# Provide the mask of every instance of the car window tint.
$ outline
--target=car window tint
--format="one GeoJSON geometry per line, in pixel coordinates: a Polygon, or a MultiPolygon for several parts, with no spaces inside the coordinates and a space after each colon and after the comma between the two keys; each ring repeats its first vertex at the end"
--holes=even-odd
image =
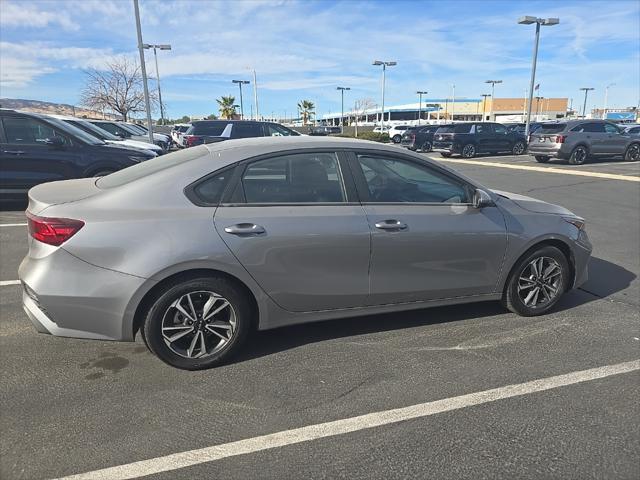
{"type": "Polygon", "coordinates": [[[227,125],[227,122],[207,122],[205,123],[198,123],[189,128],[186,133],[194,135],[220,136],[223,132],[227,125]]]}
{"type": "Polygon", "coordinates": [[[234,167],[213,175],[200,182],[193,190],[197,198],[204,203],[212,205],[217,205],[220,201],[223,192],[230,178],[234,171],[234,167]]]}
{"type": "Polygon", "coordinates": [[[632,128],[627,131],[627,133],[640,133],[640,127],[634,127],[636,128],[632,128]]]}
{"type": "Polygon", "coordinates": [[[430,167],[406,160],[365,154],[358,154],[358,161],[363,171],[367,185],[370,202],[395,203],[469,203],[471,188],[463,182],[445,175],[430,167]]]}
{"type": "Polygon", "coordinates": [[[564,131],[567,125],[565,124],[541,124],[535,131],[539,134],[553,134],[558,133],[564,131]]]}
{"type": "Polygon", "coordinates": [[[101,128],[114,135],[126,138],[130,137],[132,134],[128,131],[122,128],[115,124],[111,123],[104,123],[100,122],[94,124],[101,128]]]}
{"type": "Polygon", "coordinates": [[[606,123],[605,125],[604,123],[604,128],[606,132],[606,133],[615,134],[620,133],[619,129],[615,126],[611,124],[606,123]]]}
{"type": "Polygon", "coordinates": [[[337,158],[334,153],[304,153],[275,157],[254,162],[248,165],[242,177],[242,185],[246,203],[324,203],[345,202],[345,196],[342,178],[337,158]]]}
{"type": "Polygon", "coordinates": [[[146,161],[118,171],[109,175],[99,178],[95,184],[100,188],[105,189],[117,187],[123,185],[166,169],[204,156],[209,154],[208,147],[201,145],[171,153],[155,158],[151,161],[146,161]]]}
{"type": "Polygon", "coordinates": [[[231,138],[245,138],[262,137],[263,135],[262,127],[260,124],[252,123],[237,122],[233,124],[231,138]]]}
{"type": "Polygon", "coordinates": [[[605,133],[604,125],[600,123],[584,123],[571,130],[575,132],[592,133],[605,133]]]}
{"type": "Polygon", "coordinates": [[[5,135],[8,143],[13,144],[21,144],[44,145],[47,139],[51,139],[54,137],[61,137],[66,143],[70,143],[68,139],[49,126],[32,118],[24,117],[4,117],[2,121],[4,126],[5,135]]]}
{"type": "Polygon", "coordinates": [[[504,125],[496,124],[494,126],[495,133],[498,134],[506,134],[507,132],[507,130],[505,126],[504,125]]]}
{"type": "MultiPolygon", "coordinates": [[[[267,136],[292,136],[291,130],[276,124],[265,124],[267,136]]],[[[331,132],[333,128],[329,127],[320,127],[317,131],[327,131],[331,132]]]]}

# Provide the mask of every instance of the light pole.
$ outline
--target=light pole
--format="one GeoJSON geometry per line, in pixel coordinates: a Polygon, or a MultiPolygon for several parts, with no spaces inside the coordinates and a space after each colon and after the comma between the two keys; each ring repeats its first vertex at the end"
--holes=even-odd
{"type": "Polygon", "coordinates": [[[538,121],[538,117],[540,109],[540,104],[542,99],[543,101],[544,97],[540,96],[537,96],[535,97],[536,101],[536,108],[535,121],[538,121]]]}
{"type": "Polygon", "coordinates": [[[499,84],[502,83],[502,80],[488,80],[484,83],[491,84],[492,88],[491,93],[492,102],[491,104],[490,115],[489,113],[490,119],[493,115],[494,107],[493,103],[495,99],[494,91],[495,87],[495,84],[499,84]]]}
{"type": "Polygon", "coordinates": [[[528,139],[530,128],[530,120],[533,97],[535,78],[540,33],[540,25],[551,26],[559,24],[559,18],[548,18],[544,19],[531,16],[523,16],[518,19],[518,23],[526,25],[536,23],[536,31],[532,63],[532,67],[530,83],[527,116],[525,130],[525,135],[528,139]]]}
{"type": "Polygon", "coordinates": [[[385,92],[386,70],[387,65],[388,67],[397,65],[397,62],[393,61],[383,61],[375,60],[372,65],[377,66],[382,66],[382,96],[381,119],[381,127],[384,127],[384,112],[385,92]]]}
{"type": "Polygon", "coordinates": [[[255,120],[259,120],[258,101],[258,94],[257,90],[258,88],[257,83],[256,72],[254,68],[253,71],[253,91],[254,95],[255,111],[255,120]]]}
{"type": "Polygon", "coordinates": [[[429,93],[426,91],[418,91],[416,92],[419,96],[419,107],[418,124],[422,123],[421,122],[422,106],[422,95],[425,95],[429,93]]]}
{"type": "Polygon", "coordinates": [[[608,92],[610,87],[616,85],[615,83],[611,83],[605,87],[605,92],[604,103],[602,119],[606,119],[606,116],[608,104],[608,92]]]}
{"type": "Polygon", "coordinates": [[[344,133],[344,93],[345,89],[346,91],[350,90],[350,87],[337,87],[337,90],[341,91],[341,118],[340,123],[341,129],[341,133],[344,133]]]}
{"type": "Polygon", "coordinates": [[[482,118],[482,122],[485,122],[485,117],[486,101],[487,97],[489,97],[492,95],[490,94],[484,94],[480,95],[483,97],[483,109],[482,118]]]}
{"type": "Polygon", "coordinates": [[[594,90],[594,88],[590,87],[583,87],[578,90],[581,90],[585,92],[584,100],[582,117],[583,119],[586,118],[586,109],[588,92],[592,90],[594,90]]]}
{"type": "Polygon", "coordinates": [[[137,32],[138,47],[141,65],[141,70],[143,82],[143,88],[144,92],[147,121],[148,133],[149,139],[151,144],[154,144],[153,131],[151,123],[151,117],[149,95],[147,81],[146,69],[143,46],[141,27],[139,9],[138,0],[134,0],[134,8],[137,32]]]}
{"type": "Polygon", "coordinates": [[[239,87],[240,97],[241,121],[242,120],[244,120],[243,99],[242,90],[242,85],[245,84],[250,84],[250,81],[242,80],[232,80],[232,83],[237,83],[239,87]]]}
{"type": "Polygon", "coordinates": [[[171,44],[143,44],[143,49],[153,49],[155,62],[156,75],[157,81],[158,97],[160,106],[160,110],[161,122],[164,126],[164,112],[161,94],[160,81],[160,77],[158,67],[157,53],[157,49],[164,50],[171,50],[171,44]]]}
{"type": "Polygon", "coordinates": [[[455,103],[455,84],[452,84],[452,97],[451,114],[451,118],[452,122],[454,121],[455,103]]]}

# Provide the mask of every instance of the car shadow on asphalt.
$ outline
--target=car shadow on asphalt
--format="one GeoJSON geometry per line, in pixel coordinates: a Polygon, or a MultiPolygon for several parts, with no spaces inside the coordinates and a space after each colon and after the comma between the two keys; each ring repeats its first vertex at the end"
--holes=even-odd
{"type": "MultiPolygon", "coordinates": [[[[489,301],[441,307],[436,307],[407,311],[337,319],[279,328],[255,333],[248,339],[248,344],[230,363],[240,362],[273,354],[306,345],[335,339],[398,330],[403,330],[432,325],[511,314],[498,301],[489,301]]],[[[590,261],[589,272],[591,280],[579,289],[568,293],[559,301],[550,314],[568,310],[609,296],[622,291],[630,286],[636,275],[623,267],[594,256],[590,261]]]]}

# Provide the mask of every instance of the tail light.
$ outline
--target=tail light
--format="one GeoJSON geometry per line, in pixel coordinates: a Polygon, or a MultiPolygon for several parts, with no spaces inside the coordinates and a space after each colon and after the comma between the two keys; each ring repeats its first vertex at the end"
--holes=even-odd
{"type": "Polygon", "coordinates": [[[557,135],[555,141],[555,143],[559,143],[560,144],[564,143],[567,137],[566,135],[557,135]]]}
{"type": "Polygon", "coordinates": [[[29,234],[35,239],[43,243],[55,246],[59,246],[65,242],[74,235],[84,226],[84,222],[80,220],[69,219],[65,218],[49,218],[36,216],[26,211],[28,223],[29,234]]]}
{"type": "Polygon", "coordinates": [[[411,134],[410,137],[411,140],[414,141],[416,137],[416,136],[415,134],[411,134]]]}
{"type": "Polygon", "coordinates": [[[184,135],[185,143],[186,146],[189,147],[196,145],[200,143],[201,139],[199,136],[195,135],[184,135]]]}

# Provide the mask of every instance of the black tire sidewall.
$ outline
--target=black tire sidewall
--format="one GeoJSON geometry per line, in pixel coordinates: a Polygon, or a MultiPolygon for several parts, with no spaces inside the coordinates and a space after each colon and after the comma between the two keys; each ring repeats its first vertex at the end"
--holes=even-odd
{"type": "Polygon", "coordinates": [[[516,156],[522,155],[525,152],[526,148],[525,144],[521,141],[518,141],[514,143],[512,150],[512,154],[516,156]],[[517,144],[518,145],[522,145],[522,149],[519,154],[515,152],[517,144]]]}
{"type": "Polygon", "coordinates": [[[169,285],[157,298],[147,313],[143,327],[145,340],[150,350],[164,362],[174,367],[187,370],[197,370],[209,368],[219,365],[233,356],[245,340],[250,329],[251,323],[251,309],[244,293],[231,282],[226,279],[213,277],[209,278],[204,277],[186,280],[169,285]],[[236,312],[236,335],[227,346],[215,354],[204,358],[188,359],[180,356],[171,351],[162,338],[161,326],[163,315],[172,302],[184,294],[199,290],[203,290],[215,292],[228,300],[236,312]]]}
{"type": "Polygon", "coordinates": [[[586,147],[579,145],[579,146],[575,147],[571,154],[569,158],[569,163],[573,165],[582,165],[586,163],[588,158],[588,151],[586,147]],[[583,149],[585,152],[585,157],[583,161],[581,162],[577,162],[574,157],[576,153],[579,149],[583,149]]]}
{"type": "Polygon", "coordinates": [[[447,158],[451,157],[452,154],[447,152],[440,152],[441,156],[447,158]]]}
{"type": "Polygon", "coordinates": [[[639,160],[634,160],[630,158],[630,153],[631,149],[635,146],[639,148],[638,144],[631,144],[627,149],[625,152],[623,159],[628,162],[638,161],[639,160]]]}
{"type": "Polygon", "coordinates": [[[551,157],[545,156],[535,156],[536,161],[540,163],[545,163],[549,162],[550,158],[551,157]]]}
{"type": "Polygon", "coordinates": [[[431,152],[432,148],[432,143],[428,141],[425,141],[421,149],[424,152],[431,152]]]}
{"type": "Polygon", "coordinates": [[[503,297],[503,302],[509,310],[522,316],[536,316],[544,314],[551,310],[559,300],[567,289],[568,283],[570,280],[570,271],[569,264],[566,257],[558,248],[551,246],[543,246],[543,247],[533,250],[521,258],[513,269],[507,283],[503,297]],[[518,279],[526,266],[534,259],[541,256],[550,257],[557,261],[560,265],[562,269],[562,277],[561,293],[551,302],[542,308],[534,309],[525,305],[518,295],[518,279]]]}
{"type": "Polygon", "coordinates": [[[392,138],[393,143],[400,143],[401,139],[401,136],[399,135],[394,135],[392,138]]]}

